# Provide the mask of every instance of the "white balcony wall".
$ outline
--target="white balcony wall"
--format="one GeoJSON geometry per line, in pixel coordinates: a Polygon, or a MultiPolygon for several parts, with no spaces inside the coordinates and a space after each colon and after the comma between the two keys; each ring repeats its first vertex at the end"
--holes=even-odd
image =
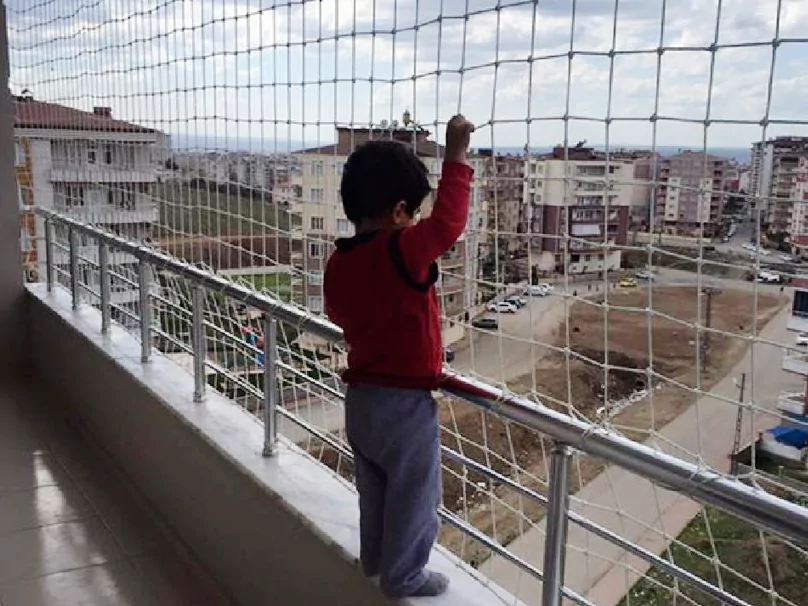
{"type": "Polygon", "coordinates": [[[54,164],[49,173],[50,181],[56,183],[68,183],[72,182],[81,183],[93,182],[98,183],[156,183],[157,176],[156,171],[150,167],[136,168],[123,168],[110,165],[74,165],[67,163],[54,164]]]}

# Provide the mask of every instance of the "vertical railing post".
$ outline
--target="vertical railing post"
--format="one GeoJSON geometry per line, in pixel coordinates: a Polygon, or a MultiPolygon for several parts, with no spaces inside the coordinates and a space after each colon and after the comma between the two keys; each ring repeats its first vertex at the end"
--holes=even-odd
{"type": "Polygon", "coordinates": [[[53,285],[53,278],[54,274],[53,267],[53,225],[50,219],[45,219],[44,223],[45,239],[45,251],[46,273],[47,292],[52,291],[53,285]]]}
{"type": "Polygon", "coordinates": [[[278,392],[277,387],[277,369],[276,365],[277,347],[277,320],[265,313],[264,320],[264,427],[265,439],[263,455],[268,456],[274,455],[277,439],[277,417],[276,412],[278,392]]]}
{"type": "Polygon", "coordinates": [[[152,321],[151,316],[150,295],[149,291],[150,285],[150,268],[146,261],[141,259],[139,262],[139,295],[140,315],[141,327],[140,325],[141,341],[141,362],[148,362],[151,351],[151,325],[152,321]]]}
{"type": "Polygon", "coordinates": [[[104,334],[108,332],[111,321],[111,288],[109,268],[109,249],[107,243],[103,241],[99,241],[98,250],[100,281],[101,316],[102,320],[101,329],[104,334]]]}
{"type": "Polygon", "coordinates": [[[204,328],[204,289],[198,285],[192,286],[192,326],[191,331],[193,352],[194,372],[194,391],[193,398],[195,402],[202,402],[204,398],[206,387],[205,365],[206,353],[206,342],[204,328]]]}
{"type": "Polygon", "coordinates": [[[564,570],[566,551],[569,497],[568,473],[570,454],[569,446],[555,442],[551,452],[548,505],[546,520],[546,530],[543,575],[543,585],[542,606],[562,606],[562,590],[564,582],[564,570]]]}
{"type": "Polygon", "coordinates": [[[70,276],[70,284],[72,300],[72,309],[77,310],[80,302],[79,281],[79,274],[77,234],[73,228],[70,228],[68,233],[69,241],[69,254],[70,276]]]}

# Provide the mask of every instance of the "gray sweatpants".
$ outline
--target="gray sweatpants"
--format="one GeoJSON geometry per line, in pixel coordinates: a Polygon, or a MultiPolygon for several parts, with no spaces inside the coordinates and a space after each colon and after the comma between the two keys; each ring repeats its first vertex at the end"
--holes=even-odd
{"type": "Polygon", "coordinates": [[[365,386],[348,387],[345,403],[347,436],[354,454],[360,511],[361,564],[366,576],[380,575],[380,587],[389,597],[403,597],[418,589],[427,579],[423,571],[438,531],[437,509],[440,499],[440,454],[437,406],[429,391],[365,386]]]}

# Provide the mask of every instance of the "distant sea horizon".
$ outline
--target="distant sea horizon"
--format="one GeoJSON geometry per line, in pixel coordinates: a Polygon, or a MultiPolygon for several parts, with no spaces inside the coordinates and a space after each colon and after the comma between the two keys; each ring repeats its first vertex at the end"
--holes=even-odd
{"type": "MultiPolygon", "coordinates": [[[[331,140],[313,141],[277,141],[245,137],[199,136],[179,133],[170,135],[172,148],[176,151],[202,151],[270,153],[290,153],[305,149],[333,144],[331,140]]],[[[748,164],[751,160],[751,142],[749,148],[708,146],[706,151],[711,154],[733,160],[742,164],[748,164]]],[[[656,145],[656,152],[663,156],[671,156],[686,150],[701,151],[704,149],[699,145],[690,146],[684,145],[656,145]]],[[[651,145],[610,144],[610,151],[626,150],[651,151],[651,145]]],[[[524,154],[524,146],[497,146],[496,152],[502,154],[524,154]]],[[[552,151],[554,146],[536,146],[531,148],[531,154],[543,154],[552,151]]],[[[605,151],[605,146],[601,144],[588,145],[598,151],[605,151]]],[[[478,149],[492,149],[487,146],[478,149]]]]}

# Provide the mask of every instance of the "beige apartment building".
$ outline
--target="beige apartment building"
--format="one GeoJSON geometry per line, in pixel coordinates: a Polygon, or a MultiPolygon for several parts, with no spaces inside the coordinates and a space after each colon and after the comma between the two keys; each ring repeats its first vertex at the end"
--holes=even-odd
{"type": "Polygon", "coordinates": [[[565,253],[569,254],[568,271],[573,274],[618,270],[621,263],[621,247],[626,245],[632,202],[635,198],[634,158],[607,156],[590,148],[579,146],[574,148],[557,147],[549,154],[529,157],[525,160],[523,198],[525,206],[525,230],[530,236],[530,264],[541,272],[562,272],[565,268],[565,253]]]}
{"type": "Polygon", "coordinates": [[[731,164],[728,159],[700,152],[685,151],[670,157],[665,158],[660,162],[655,204],[655,229],[671,235],[714,237],[718,236],[722,225],[721,218],[725,195],[724,191],[731,164]]]}
{"type": "MultiPolygon", "coordinates": [[[[298,152],[299,170],[281,194],[288,200],[287,210],[295,217],[293,234],[292,263],[295,269],[293,280],[293,293],[297,301],[315,312],[322,313],[324,309],[323,290],[323,273],[327,259],[333,250],[335,239],[353,235],[353,227],[343,212],[339,191],[344,164],[355,147],[372,139],[393,139],[409,145],[427,166],[433,193],[425,203],[421,214],[429,216],[442,167],[443,148],[428,138],[430,133],[420,127],[364,129],[337,127],[335,144],[298,152]],[[289,197],[289,192],[300,193],[299,197],[289,197]]],[[[466,233],[440,261],[441,274],[438,289],[444,314],[447,319],[446,329],[455,328],[456,321],[465,319],[479,301],[477,282],[481,258],[485,253],[485,236],[487,225],[487,209],[482,185],[486,169],[485,161],[473,155],[470,160],[475,170],[475,179],[470,200],[470,210],[466,233]]],[[[445,334],[447,342],[462,336],[462,328],[445,334]]]]}

